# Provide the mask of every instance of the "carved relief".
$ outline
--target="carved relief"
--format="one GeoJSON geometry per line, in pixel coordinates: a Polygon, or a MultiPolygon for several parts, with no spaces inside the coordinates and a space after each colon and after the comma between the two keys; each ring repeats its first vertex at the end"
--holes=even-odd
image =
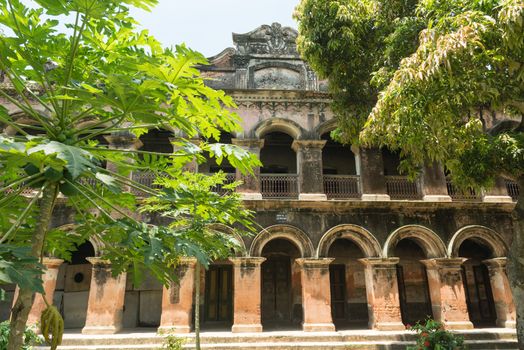
{"type": "Polygon", "coordinates": [[[253,54],[289,55],[298,55],[295,42],[298,33],[293,29],[289,27],[283,27],[278,23],[273,23],[271,26],[267,25],[263,25],[255,30],[245,34],[233,34],[233,39],[238,52],[242,55],[253,54]]]}

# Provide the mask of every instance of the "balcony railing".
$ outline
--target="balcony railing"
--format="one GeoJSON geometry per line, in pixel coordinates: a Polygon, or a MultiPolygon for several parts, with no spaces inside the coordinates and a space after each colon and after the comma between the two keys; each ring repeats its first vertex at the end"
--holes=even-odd
{"type": "Polygon", "coordinates": [[[411,199],[415,200],[421,198],[421,193],[418,181],[413,182],[408,180],[408,178],[404,176],[385,176],[387,192],[391,199],[397,200],[398,199],[411,199]]]}
{"type": "Polygon", "coordinates": [[[260,181],[261,191],[263,198],[298,198],[298,174],[260,174],[260,181]]]}
{"type": "Polygon", "coordinates": [[[455,186],[452,184],[451,179],[447,178],[446,181],[447,188],[448,194],[452,199],[454,201],[480,201],[481,199],[481,195],[476,192],[473,188],[470,188],[466,190],[460,190],[455,186]]]}
{"type": "MultiPolygon", "coordinates": [[[[230,190],[224,189],[223,186],[235,182],[236,178],[236,174],[234,173],[226,173],[225,175],[226,177],[223,184],[212,187],[212,191],[222,195],[226,194],[230,192],[230,190]]],[[[208,174],[211,175],[213,174],[208,174]]]]}
{"type": "Polygon", "coordinates": [[[517,201],[520,193],[520,190],[518,185],[519,184],[514,181],[510,179],[504,178],[504,180],[508,194],[513,200],[513,201],[517,201]]]}
{"type": "Polygon", "coordinates": [[[356,198],[360,198],[361,194],[360,187],[360,176],[356,175],[323,175],[324,183],[324,192],[329,199],[341,199],[356,198]]]}

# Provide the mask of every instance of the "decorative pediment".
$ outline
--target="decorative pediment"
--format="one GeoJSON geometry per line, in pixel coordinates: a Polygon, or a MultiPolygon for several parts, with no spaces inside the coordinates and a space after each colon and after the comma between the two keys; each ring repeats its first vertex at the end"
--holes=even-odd
{"type": "Polygon", "coordinates": [[[282,25],[278,23],[274,23],[271,25],[263,25],[256,29],[245,34],[233,34],[233,40],[239,55],[255,55],[259,54],[270,55],[289,55],[298,56],[296,45],[297,31],[289,27],[282,27],[282,25]]]}

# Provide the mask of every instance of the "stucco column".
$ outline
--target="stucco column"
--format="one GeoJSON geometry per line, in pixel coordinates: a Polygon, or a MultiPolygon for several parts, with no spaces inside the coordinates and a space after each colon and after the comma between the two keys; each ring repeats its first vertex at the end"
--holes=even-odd
{"type": "Polygon", "coordinates": [[[298,184],[299,196],[299,200],[325,200],[327,197],[324,192],[322,153],[322,149],[327,141],[323,140],[295,140],[292,144],[292,148],[297,154],[298,184]]]}
{"type": "Polygon", "coordinates": [[[362,194],[361,199],[367,201],[379,201],[390,200],[390,197],[387,193],[387,189],[384,174],[384,168],[382,154],[379,149],[373,148],[361,148],[359,153],[360,155],[360,166],[359,166],[361,173],[360,177],[361,179],[362,194]]]}
{"type": "Polygon", "coordinates": [[[178,281],[172,282],[169,288],[163,286],[162,305],[162,311],[160,325],[158,329],[158,333],[187,333],[191,332],[193,308],[193,300],[195,276],[195,267],[197,260],[194,258],[182,258],[177,268],[178,281]]]}
{"type": "MultiPolygon", "coordinates": [[[[53,258],[49,258],[43,257],[43,265],[47,268],[42,276],[43,287],[45,294],[45,299],[51,306],[53,303],[53,298],[56,286],[59,268],[63,261],[62,259],[53,258]]],[[[35,325],[40,323],[40,316],[47,306],[44,300],[44,295],[37,293],[34,300],[31,310],[28,317],[27,325],[35,325]]]]}
{"type": "Polygon", "coordinates": [[[233,263],[234,273],[234,298],[233,302],[234,308],[234,320],[232,328],[232,332],[236,333],[243,332],[262,332],[261,315],[261,265],[266,259],[262,257],[236,257],[228,259],[233,263]]]}
{"type": "Polygon", "coordinates": [[[508,328],[516,328],[516,311],[507,275],[505,271],[508,258],[502,257],[501,258],[497,258],[485,260],[482,262],[487,266],[489,273],[491,287],[495,304],[495,308],[497,316],[496,326],[508,328]]]}
{"type": "MultiPolygon", "coordinates": [[[[108,135],[104,136],[108,143],[108,148],[112,149],[131,150],[135,150],[139,149],[143,145],[141,141],[137,139],[135,135],[128,133],[122,134],[116,134],[108,135]]],[[[108,162],[106,166],[107,170],[114,172],[118,172],[115,164],[108,162]]],[[[134,189],[132,189],[128,186],[123,186],[124,191],[137,191],[134,189]]],[[[131,171],[127,177],[133,180],[133,172],[131,171]]]]}
{"type": "Polygon", "coordinates": [[[500,203],[512,203],[512,199],[509,195],[507,189],[504,179],[502,177],[498,177],[495,179],[495,183],[491,189],[485,191],[482,198],[483,202],[500,203]]]}
{"type": "Polygon", "coordinates": [[[331,300],[329,270],[329,264],[335,259],[331,258],[309,259],[303,258],[295,260],[301,267],[302,300],[304,313],[303,331],[335,331],[335,327],[332,320],[331,309],[331,300]]]}
{"type": "Polygon", "coordinates": [[[121,274],[115,277],[112,276],[111,265],[109,261],[96,257],[91,257],[86,259],[92,264],[92,274],[88,300],[87,314],[85,326],[82,330],[82,334],[112,334],[118,332],[122,327],[123,310],[126,284],[126,274],[121,274]]]}
{"type": "Polygon", "coordinates": [[[420,260],[426,267],[428,282],[433,314],[435,320],[442,323],[446,329],[472,329],[474,325],[470,322],[467,306],[466,298],[462,276],[462,263],[467,259],[463,258],[438,258],[434,259],[420,260]]]}
{"type": "Polygon", "coordinates": [[[425,164],[422,179],[422,183],[423,199],[424,201],[447,202],[451,202],[452,200],[448,193],[445,173],[443,167],[439,164],[435,162],[431,164],[425,164]]]}
{"type": "Polygon", "coordinates": [[[398,285],[397,279],[396,266],[399,262],[399,258],[366,258],[358,260],[365,265],[365,272],[366,290],[368,307],[369,327],[376,330],[400,330],[405,328],[402,322],[401,316],[398,285]]]}
{"type": "MultiPolygon", "coordinates": [[[[240,180],[244,183],[238,187],[237,190],[241,195],[242,199],[253,200],[261,200],[262,196],[260,188],[260,167],[255,167],[253,170],[253,174],[242,174],[237,168],[236,173],[236,179],[240,180]]],[[[251,153],[255,154],[258,157],[260,157],[260,151],[264,145],[264,140],[254,139],[240,139],[236,138],[232,139],[232,143],[251,153]]]]}

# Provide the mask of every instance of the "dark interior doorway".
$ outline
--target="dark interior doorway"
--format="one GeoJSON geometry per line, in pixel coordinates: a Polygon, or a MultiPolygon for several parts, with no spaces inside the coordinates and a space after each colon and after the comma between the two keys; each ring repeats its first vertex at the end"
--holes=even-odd
{"type": "Polygon", "coordinates": [[[429,317],[433,318],[427,278],[426,267],[419,261],[427,257],[421,247],[414,241],[410,239],[404,239],[399,241],[395,248],[395,256],[401,258],[397,267],[397,274],[401,314],[403,323],[412,325],[422,321],[429,317]]]}
{"type": "Polygon", "coordinates": [[[482,262],[482,260],[491,258],[492,254],[489,248],[482,244],[473,240],[469,239],[462,243],[459,249],[459,256],[464,257],[469,259],[463,264],[463,279],[465,290],[469,316],[471,321],[476,328],[491,327],[496,327],[496,314],[489,275],[487,267],[482,262]]]}
{"type": "Polygon", "coordinates": [[[206,272],[205,289],[204,314],[204,328],[228,329],[232,326],[233,314],[233,284],[232,282],[233,274],[231,265],[211,265],[206,272]]]}
{"type": "Polygon", "coordinates": [[[302,320],[302,307],[300,297],[300,278],[299,271],[293,267],[294,260],[300,256],[298,249],[290,242],[284,239],[275,239],[265,245],[262,255],[267,259],[262,265],[262,281],[261,285],[262,297],[262,321],[264,329],[290,329],[299,327],[302,320]]]}

